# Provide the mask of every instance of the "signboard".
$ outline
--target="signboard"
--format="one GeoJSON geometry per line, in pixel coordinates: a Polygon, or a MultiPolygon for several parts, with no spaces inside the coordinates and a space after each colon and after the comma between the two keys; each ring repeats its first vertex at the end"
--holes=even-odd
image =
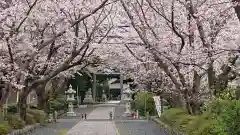
{"type": "Polygon", "coordinates": [[[160,96],[153,96],[153,97],[155,104],[156,109],[159,117],[161,116],[161,103],[160,96]]]}

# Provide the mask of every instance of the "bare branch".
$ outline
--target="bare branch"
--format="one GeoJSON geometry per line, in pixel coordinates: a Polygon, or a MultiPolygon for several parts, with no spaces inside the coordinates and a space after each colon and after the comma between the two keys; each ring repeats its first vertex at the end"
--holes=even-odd
{"type": "Polygon", "coordinates": [[[133,56],[139,61],[142,62],[144,62],[144,60],[137,56],[125,43],[125,46],[127,49],[132,55],[133,56]]]}
{"type": "Polygon", "coordinates": [[[19,24],[16,29],[16,32],[19,32],[19,30],[30,14],[36,4],[37,4],[38,0],[35,0],[31,6],[29,4],[29,8],[27,12],[25,17],[23,19],[19,24]]]}
{"type": "Polygon", "coordinates": [[[173,0],[172,3],[171,10],[172,8],[171,15],[171,19],[172,29],[175,34],[181,39],[181,46],[179,52],[180,54],[185,45],[185,41],[183,36],[176,30],[174,18],[174,11],[175,13],[174,8],[174,4],[175,0],[173,0]]]}

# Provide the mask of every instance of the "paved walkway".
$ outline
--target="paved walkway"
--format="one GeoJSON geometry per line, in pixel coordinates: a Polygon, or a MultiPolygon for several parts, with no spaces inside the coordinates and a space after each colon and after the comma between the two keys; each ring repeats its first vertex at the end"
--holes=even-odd
{"type": "Polygon", "coordinates": [[[122,116],[124,113],[125,109],[121,106],[117,107],[106,106],[103,106],[99,107],[92,107],[82,108],[76,109],[77,115],[77,117],[70,117],[64,116],[60,118],[56,124],[48,124],[48,125],[41,128],[38,128],[28,135],[59,135],[63,131],[68,131],[66,135],[166,135],[168,134],[164,133],[156,123],[147,121],[148,120],[132,120],[132,118],[125,118],[122,116]],[[82,112],[83,113],[87,113],[87,119],[82,121],[81,117],[82,112]],[[109,120],[109,112],[113,110],[113,114],[114,120],[109,120]]]}
{"type": "Polygon", "coordinates": [[[81,113],[87,113],[87,114],[93,111],[96,108],[89,107],[91,108],[79,108],[75,109],[76,112],[78,116],[76,117],[61,116],[60,119],[57,120],[57,123],[51,124],[47,124],[47,125],[40,128],[35,129],[34,131],[28,134],[29,135],[60,135],[60,133],[64,131],[68,131],[70,129],[80,121],[81,121],[81,113]]]}
{"type": "Polygon", "coordinates": [[[116,135],[118,132],[114,121],[107,121],[109,118],[109,113],[110,111],[114,111],[114,108],[112,107],[98,107],[90,113],[87,117],[88,120],[85,121],[81,121],[77,124],[71,129],[67,132],[67,135],[116,135]],[[87,121],[89,120],[93,120],[91,121],[87,121]],[[94,121],[95,120],[97,121],[94,121]]]}

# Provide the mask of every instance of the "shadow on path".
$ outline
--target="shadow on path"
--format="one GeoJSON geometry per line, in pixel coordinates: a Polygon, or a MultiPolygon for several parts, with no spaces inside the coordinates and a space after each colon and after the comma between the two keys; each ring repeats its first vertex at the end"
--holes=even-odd
{"type": "Polygon", "coordinates": [[[159,125],[154,122],[149,121],[145,121],[144,123],[144,121],[126,122],[122,121],[124,122],[115,122],[117,128],[120,135],[166,135],[168,134],[164,132],[164,131],[160,129],[159,125]]]}
{"type": "Polygon", "coordinates": [[[77,116],[75,117],[64,116],[60,116],[60,117],[57,121],[57,123],[52,124],[48,124],[45,126],[38,128],[31,133],[27,134],[30,135],[58,135],[63,131],[69,130],[70,129],[74,126],[79,122],[81,121],[81,115],[82,113],[86,113],[88,114],[94,110],[95,108],[93,107],[89,107],[91,108],[76,108],[75,111],[77,114],[77,116]]]}

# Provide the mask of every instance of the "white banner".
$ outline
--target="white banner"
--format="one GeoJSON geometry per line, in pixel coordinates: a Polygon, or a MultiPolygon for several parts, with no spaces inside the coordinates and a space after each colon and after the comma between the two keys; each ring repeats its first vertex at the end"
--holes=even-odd
{"type": "Polygon", "coordinates": [[[161,103],[160,96],[153,96],[153,97],[155,104],[156,109],[159,117],[161,116],[161,103]]]}

